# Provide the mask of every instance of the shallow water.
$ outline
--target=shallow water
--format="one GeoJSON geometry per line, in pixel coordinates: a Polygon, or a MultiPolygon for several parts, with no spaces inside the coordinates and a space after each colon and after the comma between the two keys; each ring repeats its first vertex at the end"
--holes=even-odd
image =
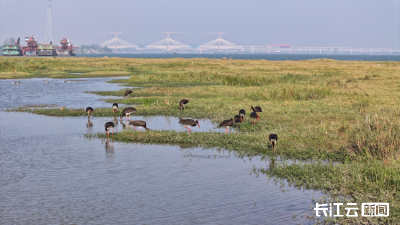
{"type": "MultiPolygon", "coordinates": [[[[187,131],[184,125],[179,123],[179,118],[175,117],[167,116],[136,116],[132,112],[130,121],[137,120],[141,120],[146,121],[147,127],[151,129],[160,130],[168,130],[183,131],[187,131]]],[[[209,131],[220,132],[226,133],[226,127],[217,128],[217,124],[213,123],[209,120],[198,120],[200,125],[200,129],[198,126],[191,127],[190,125],[191,132],[205,132],[209,131]]],[[[125,126],[129,123],[129,119],[127,123],[125,116],[121,122],[120,117],[116,117],[118,121],[113,118],[109,120],[115,123],[116,125],[116,121],[120,125],[125,126]]],[[[232,127],[228,130],[232,133],[237,132],[237,127],[232,127]]],[[[134,129],[132,125],[131,125],[126,128],[130,129],[134,129]]],[[[100,118],[105,122],[106,118],[100,118]]],[[[96,120],[95,116],[92,120],[96,120]]]]}
{"type": "Polygon", "coordinates": [[[311,215],[312,197],[322,197],[321,193],[308,190],[299,190],[273,182],[264,175],[251,174],[253,166],[257,168],[268,166],[268,162],[256,157],[251,159],[235,157],[233,153],[175,146],[145,145],[102,141],[98,139],[90,140],[82,136],[87,133],[104,131],[104,118],[93,119],[91,127],[85,117],[64,118],[35,115],[24,113],[10,113],[0,112],[0,141],[3,146],[0,151],[0,224],[158,224],[162,223],[175,224],[304,224],[313,224],[304,215],[311,215]],[[292,218],[293,213],[298,216],[292,218]]]}
{"type": "MultiPolygon", "coordinates": [[[[106,83],[106,81],[113,79],[124,79],[122,78],[87,78],[65,79],[69,81],[65,83],[63,79],[33,78],[35,79],[5,80],[0,80],[0,92],[1,94],[0,109],[8,108],[26,105],[54,104],[71,108],[85,108],[90,105],[92,107],[111,107],[112,104],[99,100],[99,96],[83,92],[90,91],[116,91],[124,88],[118,84],[112,83],[106,83]],[[12,84],[13,81],[21,81],[21,84],[12,84]],[[43,83],[44,79],[51,83],[43,83]],[[85,80],[83,81],[71,81],[69,80],[85,80]]],[[[109,97],[101,97],[105,99],[109,97]]]]}

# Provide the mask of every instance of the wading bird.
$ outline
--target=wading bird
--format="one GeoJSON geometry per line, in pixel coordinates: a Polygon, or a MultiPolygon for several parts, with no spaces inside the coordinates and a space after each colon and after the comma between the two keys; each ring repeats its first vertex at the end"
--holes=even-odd
{"type": "Polygon", "coordinates": [[[231,127],[234,123],[232,118],[229,120],[224,120],[224,121],[220,123],[218,127],[226,127],[226,133],[230,132],[228,133],[232,133],[229,131],[228,132],[229,127],[231,127]]]}
{"type": "Polygon", "coordinates": [[[68,80],[65,80],[64,83],[68,82],[68,80]]]}
{"type": "Polygon", "coordinates": [[[239,123],[239,127],[241,122],[242,122],[242,117],[240,115],[236,115],[234,118],[234,120],[236,124],[237,127],[239,123]]]}
{"type": "Polygon", "coordinates": [[[186,99],[181,99],[183,100],[179,101],[179,105],[178,109],[182,110],[183,107],[185,110],[185,105],[190,101],[186,99]]]}
{"type": "Polygon", "coordinates": [[[241,116],[241,120],[244,121],[244,117],[246,113],[244,109],[240,109],[242,110],[239,110],[239,116],[241,116]]]}
{"type": "Polygon", "coordinates": [[[20,81],[16,82],[12,82],[12,84],[20,84],[20,81]]]}
{"type": "Polygon", "coordinates": [[[129,96],[132,92],[132,90],[128,90],[125,92],[124,99],[127,95],[128,99],[130,96],[129,96]]]}
{"type": "Polygon", "coordinates": [[[49,83],[49,81],[44,80],[44,83],[49,83]]]}
{"type": "MultiPolygon", "coordinates": [[[[198,125],[199,129],[200,127],[199,122],[198,120],[188,119],[183,119],[179,118],[179,123],[187,125],[194,127],[194,126],[198,125]]],[[[190,132],[191,132],[191,131],[190,127],[186,126],[184,127],[189,130],[187,131],[190,132]]]]}
{"type": "Polygon", "coordinates": [[[270,134],[269,137],[269,141],[271,142],[272,148],[274,151],[275,154],[275,149],[276,143],[278,140],[278,135],[276,134],[270,134]]]}
{"type": "Polygon", "coordinates": [[[87,106],[86,111],[88,114],[88,119],[89,119],[91,115],[94,110],[92,107],[88,107],[87,106]]]}
{"type": "Polygon", "coordinates": [[[122,115],[120,118],[121,121],[123,117],[126,116],[126,120],[128,120],[128,115],[129,117],[129,121],[130,119],[130,115],[132,112],[136,112],[137,110],[133,107],[128,107],[124,109],[123,108],[122,115]]]}
{"type": "Polygon", "coordinates": [[[112,137],[113,135],[113,131],[114,123],[112,122],[109,122],[105,123],[105,130],[109,138],[109,131],[111,128],[112,132],[112,137]]]}
{"type": "Polygon", "coordinates": [[[254,125],[255,124],[254,119],[257,119],[258,121],[258,116],[256,112],[251,112],[250,116],[252,120],[252,125],[254,125]]]}
{"type": "Polygon", "coordinates": [[[257,114],[257,123],[259,120],[259,112],[263,112],[262,111],[261,107],[257,106],[253,108],[253,107],[252,105],[250,111],[256,112],[257,114]]]}
{"type": "Polygon", "coordinates": [[[130,120],[129,125],[133,125],[135,130],[137,131],[135,127],[136,126],[137,126],[140,128],[140,132],[142,127],[146,129],[146,130],[150,130],[150,129],[146,127],[146,122],[141,120],[134,120],[136,121],[131,121],[130,120]]]}
{"type": "Polygon", "coordinates": [[[117,103],[113,103],[112,108],[113,106],[113,113],[116,113],[118,108],[118,104],[117,103]]]}

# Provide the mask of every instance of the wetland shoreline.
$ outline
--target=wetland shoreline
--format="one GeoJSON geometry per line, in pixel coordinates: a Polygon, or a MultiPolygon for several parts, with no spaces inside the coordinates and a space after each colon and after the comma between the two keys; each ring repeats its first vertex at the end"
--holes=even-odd
{"type": "MultiPolygon", "coordinates": [[[[113,96],[105,102],[137,106],[137,115],[160,115],[190,118],[204,118],[216,122],[231,118],[242,108],[249,112],[250,106],[261,106],[264,111],[260,116],[260,122],[254,126],[244,122],[241,126],[241,132],[233,134],[207,133],[201,132],[193,133],[169,131],[152,131],[139,133],[128,131],[120,132],[114,136],[114,140],[126,142],[182,144],[188,143],[204,147],[222,147],[253,155],[273,155],[266,136],[271,133],[277,133],[279,137],[277,154],[294,159],[313,159],[337,161],[338,164],[303,164],[282,165],[271,168],[262,168],[261,172],[294,182],[296,186],[327,191],[332,197],[345,196],[351,197],[353,202],[390,202],[390,217],[382,219],[368,219],[360,217],[346,222],[385,223],[399,223],[400,213],[400,120],[400,85],[400,62],[339,61],[323,59],[318,60],[296,61],[186,59],[97,59],[58,59],[52,59],[31,59],[26,63],[21,59],[10,60],[6,66],[2,65],[3,76],[13,70],[33,76],[38,72],[30,72],[29,68],[42,64],[47,65],[45,74],[56,77],[72,71],[85,73],[79,66],[86,68],[87,74],[100,74],[104,71],[119,71],[130,78],[110,81],[128,86],[121,91],[95,91],[91,93],[103,96],[113,96]],[[186,109],[182,111],[177,109],[177,102],[184,98],[191,100],[186,109]],[[134,98],[122,99],[123,92],[130,87],[145,87],[132,89],[134,98]],[[50,75],[56,70],[61,68],[62,72],[50,75]]],[[[25,112],[55,116],[87,116],[83,109],[37,109],[15,108],[8,111],[25,112]]],[[[92,116],[108,117],[113,116],[111,108],[96,108],[92,116]]],[[[104,133],[88,134],[87,138],[107,138],[104,133]]]]}

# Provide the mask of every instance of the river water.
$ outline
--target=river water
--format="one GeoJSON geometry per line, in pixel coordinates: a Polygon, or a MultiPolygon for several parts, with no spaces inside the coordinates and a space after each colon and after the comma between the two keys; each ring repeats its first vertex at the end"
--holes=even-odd
{"type": "Polygon", "coordinates": [[[103,57],[105,56],[110,57],[133,58],[201,58],[220,59],[224,57],[228,59],[241,59],[258,60],[262,59],[274,61],[280,61],[291,60],[295,61],[302,60],[319,59],[323,58],[330,59],[348,61],[400,61],[400,55],[357,55],[323,54],[183,54],[161,54],[153,53],[131,54],[125,54],[77,54],[76,57],[103,57]]]}
{"type": "MultiPolygon", "coordinates": [[[[256,157],[250,158],[237,158],[233,152],[178,146],[148,145],[112,142],[104,140],[84,138],[84,134],[91,133],[104,132],[104,123],[113,119],[95,117],[89,122],[86,117],[55,117],[18,113],[0,112],[0,206],[0,224],[313,224],[306,216],[311,216],[312,198],[323,197],[321,192],[309,190],[299,190],[288,186],[286,182],[277,182],[262,174],[257,175],[252,172],[253,166],[257,168],[269,166],[269,162],[256,157]]],[[[59,85],[57,80],[52,80],[45,86],[34,80],[21,80],[21,84],[12,86],[9,80],[11,88],[1,88],[2,109],[28,104],[58,104],[70,107],[85,107],[85,101],[96,102],[98,107],[109,104],[97,100],[99,96],[82,93],[91,89],[91,85],[95,85],[96,90],[112,90],[121,89],[116,84],[103,83],[108,79],[89,79],[86,87],[83,82],[71,82],[69,88],[63,92],[55,91],[49,85],[59,85]],[[30,82],[29,91],[21,92],[22,84],[30,82]],[[73,99],[80,99],[76,104],[73,99]]],[[[120,122],[115,132],[120,132],[123,128],[120,122]]],[[[163,116],[155,119],[162,120],[163,116]]]]}

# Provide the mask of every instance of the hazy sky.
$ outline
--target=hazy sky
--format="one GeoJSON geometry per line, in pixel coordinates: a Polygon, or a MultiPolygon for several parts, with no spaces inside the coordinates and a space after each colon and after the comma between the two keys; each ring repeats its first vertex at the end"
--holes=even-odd
{"type": "MultiPolygon", "coordinates": [[[[83,44],[98,44],[115,37],[111,34],[98,34],[102,31],[112,31],[123,32],[118,37],[134,44],[150,44],[167,37],[161,32],[170,31],[180,31],[189,33],[177,34],[171,34],[171,38],[186,44],[202,44],[217,38],[217,34],[206,34],[201,32],[226,32],[223,38],[236,44],[245,45],[290,44],[297,46],[379,47],[400,48],[400,0],[248,0],[168,0],[52,0],[53,23],[54,37],[57,43],[62,37],[68,37],[75,46],[83,44]]],[[[40,42],[44,41],[48,0],[0,0],[0,42],[9,37],[23,37],[33,34],[40,42]]]]}

